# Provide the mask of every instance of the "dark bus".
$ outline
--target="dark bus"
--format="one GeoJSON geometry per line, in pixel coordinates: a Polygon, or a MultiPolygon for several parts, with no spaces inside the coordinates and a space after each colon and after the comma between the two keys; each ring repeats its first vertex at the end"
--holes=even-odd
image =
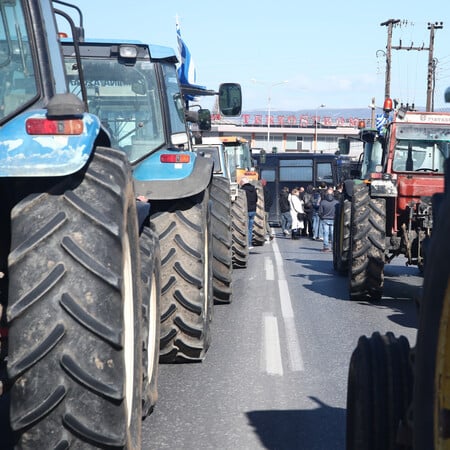
{"type": "Polygon", "coordinates": [[[260,174],[260,179],[265,179],[267,182],[267,190],[273,201],[269,214],[269,221],[271,225],[280,226],[281,223],[278,198],[282,188],[286,186],[291,190],[295,187],[306,187],[310,185],[317,187],[323,182],[330,186],[334,187],[341,182],[350,177],[350,157],[341,155],[329,154],[293,153],[260,153],[252,155],[257,163],[257,168],[260,174]]]}

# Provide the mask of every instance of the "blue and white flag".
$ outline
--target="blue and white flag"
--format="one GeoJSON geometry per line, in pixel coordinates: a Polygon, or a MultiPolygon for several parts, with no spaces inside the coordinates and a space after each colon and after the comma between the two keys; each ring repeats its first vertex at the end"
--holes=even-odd
{"type": "Polygon", "coordinates": [[[178,73],[179,79],[181,84],[196,84],[196,71],[193,59],[188,48],[184,42],[181,37],[180,27],[178,21],[176,23],[176,27],[178,46],[179,51],[181,60],[181,64],[178,69],[178,73]]]}

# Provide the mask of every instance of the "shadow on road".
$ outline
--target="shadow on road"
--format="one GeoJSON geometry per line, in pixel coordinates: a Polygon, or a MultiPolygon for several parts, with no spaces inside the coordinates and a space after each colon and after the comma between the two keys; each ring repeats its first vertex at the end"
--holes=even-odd
{"type": "Polygon", "coordinates": [[[259,437],[264,448],[271,450],[296,450],[300,449],[317,450],[330,449],[337,450],[345,448],[345,437],[343,431],[345,427],[345,409],[332,407],[321,402],[317,397],[308,397],[318,404],[318,408],[307,410],[277,410],[251,411],[246,413],[252,427],[259,437]],[[328,431],[324,433],[312,433],[312,430],[321,430],[324,426],[328,431]],[[333,442],[327,442],[327,436],[332,438],[333,442]]]}

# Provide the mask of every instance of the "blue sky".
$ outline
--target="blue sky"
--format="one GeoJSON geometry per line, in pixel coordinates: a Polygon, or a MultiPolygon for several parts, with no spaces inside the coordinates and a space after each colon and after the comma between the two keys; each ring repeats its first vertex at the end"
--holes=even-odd
{"type": "MultiPolygon", "coordinates": [[[[367,108],[374,96],[377,106],[383,104],[385,84],[385,55],[388,28],[380,24],[392,18],[408,22],[394,28],[392,45],[412,46],[429,48],[430,31],[426,28],[429,22],[443,22],[443,28],[435,31],[434,56],[437,60],[435,97],[434,102],[435,108],[447,107],[443,99],[444,90],[450,85],[450,9],[446,0],[430,0],[417,2],[409,0],[346,1],[326,0],[286,0],[282,2],[263,0],[231,0],[220,2],[196,0],[173,0],[162,2],[153,2],[146,0],[129,0],[122,2],[107,0],[72,0],[83,12],[86,37],[123,38],[170,46],[178,52],[176,36],[175,21],[178,15],[183,39],[187,45],[195,62],[198,84],[213,88],[226,81],[240,82],[243,90],[243,110],[267,110],[270,93],[272,110],[287,110],[314,109],[323,104],[328,108],[367,108]]],[[[428,51],[392,50],[391,85],[391,96],[424,107],[426,102],[428,51]]]]}

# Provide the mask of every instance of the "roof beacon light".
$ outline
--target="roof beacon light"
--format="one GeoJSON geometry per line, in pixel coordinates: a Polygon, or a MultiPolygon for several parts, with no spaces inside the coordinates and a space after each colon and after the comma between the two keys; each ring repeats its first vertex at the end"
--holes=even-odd
{"type": "Polygon", "coordinates": [[[383,105],[383,110],[387,112],[389,112],[393,110],[393,102],[391,98],[386,98],[383,105]]]}
{"type": "Polygon", "coordinates": [[[362,120],[362,119],[358,121],[358,129],[362,129],[366,127],[366,125],[365,120],[362,120]]]}

